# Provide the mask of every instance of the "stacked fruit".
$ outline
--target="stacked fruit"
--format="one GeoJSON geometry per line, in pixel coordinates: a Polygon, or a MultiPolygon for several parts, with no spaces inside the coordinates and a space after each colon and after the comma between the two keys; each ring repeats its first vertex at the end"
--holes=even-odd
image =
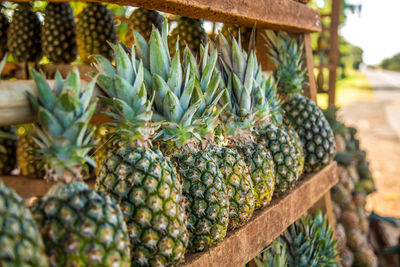
{"type": "MultiPolygon", "coordinates": [[[[198,56],[193,55],[193,48],[186,46],[182,52],[178,42],[171,54],[167,36],[168,24],[164,22],[162,31],[154,27],[148,41],[134,30],[134,45],[131,50],[121,45],[110,44],[112,52],[93,56],[98,73],[85,90],[81,89],[78,71],[71,72],[64,81],[58,72],[55,77],[54,88],[50,88],[42,75],[32,70],[39,97],[29,96],[33,109],[37,112],[39,121],[34,128],[37,155],[44,163],[45,179],[58,181],[49,192],[33,204],[32,213],[38,224],[51,265],[78,265],[153,266],[178,264],[186,251],[202,251],[218,244],[225,237],[227,230],[242,226],[250,219],[255,208],[265,207],[271,200],[275,192],[279,194],[293,188],[304,170],[315,171],[329,164],[334,151],[330,128],[320,110],[310,101],[300,95],[304,81],[301,46],[282,33],[266,33],[273,48],[271,56],[278,66],[276,74],[277,84],[263,74],[253,49],[246,52],[237,39],[219,36],[218,51],[212,41],[197,45],[198,56]],[[95,190],[88,188],[83,181],[89,165],[95,165],[95,160],[88,155],[92,153],[94,129],[88,124],[97,104],[90,101],[96,82],[104,94],[99,98],[107,108],[106,114],[114,121],[106,128],[105,139],[113,146],[104,145],[98,168],[95,190]]],[[[106,21],[110,19],[101,5],[91,3],[80,17],[80,21],[89,29],[93,19],[89,18],[95,10],[104,15],[98,19],[106,21]]],[[[103,51],[104,42],[93,42],[94,35],[84,42],[103,51]]]]}
{"type": "Polygon", "coordinates": [[[371,246],[368,241],[369,225],[369,221],[365,209],[366,196],[374,190],[374,186],[371,173],[366,160],[366,152],[359,148],[359,141],[356,136],[356,129],[351,127],[347,127],[341,122],[337,120],[336,116],[337,108],[333,107],[325,111],[325,113],[334,131],[338,150],[335,160],[338,161],[339,183],[332,188],[333,208],[337,222],[337,234],[339,242],[341,258],[343,266],[377,266],[377,258],[371,246]]]}

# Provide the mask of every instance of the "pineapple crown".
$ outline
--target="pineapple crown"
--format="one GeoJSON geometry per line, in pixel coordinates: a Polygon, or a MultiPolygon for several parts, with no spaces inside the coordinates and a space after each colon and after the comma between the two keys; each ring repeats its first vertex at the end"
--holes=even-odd
{"type": "Polygon", "coordinates": [[[303,217],[298,221],[290,226],[282,236],[282,240],[288,245],[288,259],[289,265],[302,267],[303,266],[339,266],[337,261],[338,257],[338,252],[332,230],[327,221],[327,216],[323,217],[320,211],[317,212],[314,218],[310,215],[307,217],[303,217]]]}
{"type": "Polygon", "coordinates": [[[302,58],[303,44],[299,44],[293,37],[293,39],[285,32],[275,32],[270,30],[266,30],[264,36],[265,39],[269,48],[269,56],[277,68],[274,74],[276,78],[279,78],[278,89],[280,94],[286,95],[301,94],[303,91],[303,87],[306,83],[306,69],[303,69],[303,60],[302,58]]]}
{"type": "Polygon", "coordinates": [[[40,74],[36,71],[32,69],[32,75],[36,85],[38,96],[37,98],[28,92],[28,97],[31,104],[38,117],[38,122],[35,126],[36,132],[34,139],[39,147],[38,152],[46,163],[46,179],[56,181],[60,179],[66,182],[70,182],[82,178],[82,170],[87,163],[95,167],[95,161],[87,155],[93,146],[92,135],[93,137],[93,131],[88,124],[96,108],[96,102],[90,103],[96,81],[96,79],[92,79],[85,91],[81,89],[80,77],[77,69],[73,69],[68,75],[64,82],[61,75],[58,71],[55,76],[54,88],[52,90],[47,82],[44,73],[40,74]]]}
{"type": "Polygon", "coordinates": [[[260,254],[260,255],[255,258],[255,260],[257,267],[286,267],[288,266],[287,261],[287,247],[286,243],[282,243],[279,237],[274,241],[274,242],[263,250],[260,254]]]}
{"type": "Polygon", "coordinates": [[[258,109],[263,106],[265,102],[265,96],[261,87],[262,76],[261,71],[261,67],[258,63],[253,49],[248,55],[242,48],[240,43],[236,39],[232,37],[231,46],[223,35],[219,33],[220,62],[223,80],[226,90],[222,98],[221,104],[226,105],[227,109],[228,118],[233,116],[233,122],[229,119],[225,119],[225,126],[227,131],[233,133],[237,128],[244,129],[252,128],[254,122],[263,118],[265,114],[258,109]]]}
{"type": "Polygon", "coordinates": [[[149,100],[147,96],[147,92],[144,80],[144,70],[143,63],[135,59],[135,47],[133,46],[129,55],[120,44],[116,45],[110,44],[114,52],[115,67],[108,59],[100,55],[94,56],[96,60],[95,66],[99,72],[97,83],[106,96],[99,96],[103,103],[109,107],[109,111],[104,113],[115,122],[109,124],[114,127],[115,140],[126,142],[137,142],[141,144],[147,144],[156,126],[150,122],[153,114],[151,108],[153,100],[149,100]]]}
{"type": "Polygon", "coordinates": [[[151,83],[147,81],[149,85],[148,89],[149,93],[154,93],[155,97],[153,105],[154,109],[153,120],[162,122],[162,128],[155,137],[176,143],[179,148],[194,138],[200,140],[202,135],[206,133],[210,128],[213,118],[218,116],[213,109],[217,101],[209,100],[215,96],[215,92],[210,92],[206,90],[207,86],[211,88],[217,88],[220,80],[215,70],[215,62],[216,55],[211,55],[211,60],[208,60],[208,48],[203,48],[202,58],[208,62],[204,61],[205,67],[199,66],[187,51],[185,54],[186,64],[181,65],[179,49],[179,41],[176,45],[176,52],[172,61],[168,49],[167,37],[168,27],[166,21],[164,21],[162,34],[154,27],[148,44],[145,40],[138,32],[134,31],[135,43],[137,47],[137,55],[143,62],[145,68],[147,77],[151,77],[151,83]]]}

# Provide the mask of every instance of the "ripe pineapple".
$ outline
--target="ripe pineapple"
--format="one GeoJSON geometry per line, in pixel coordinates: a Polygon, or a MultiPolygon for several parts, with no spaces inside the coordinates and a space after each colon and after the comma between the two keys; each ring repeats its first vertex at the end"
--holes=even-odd
{"type": "Polygon", "coordinates": [[[195,55],[199,55],[200,51],[200,44],[205,42],[209,39],[202,25],[204,20],[200,19],[194,19],[186,17],[180,17],[178,21],[178,25],[171,33],[171,38],[169,44],[168,43],[171,54],[174,54],[176,44],[179,37],[179,47],[182,48],[188,45],[191,50],[195,55]]]}
{"type": "Polygon", "coordinates": [[[40,155],[39,153],[35,152],[35,150],[39,149],[39,145],[37,145],[33,138],[34,132],[33,125],[20,125],[17,131],[18,135],[17,148],[17,161],[22,175],[29,176],[36,178],[42,178],[45,174],[45,169],[44,162],[39,159],[40,155]]]}
{"type": "Polygon", "coordinates": [[[16,155],[17,137],[14,126],[4,126],[0,128],[0,175],[7,175],[11,173],[11,171],[15,169],[17,161],[16,155]]]}
{"type": "Polygon", "coordinates": [[[10,24],[8,19],[1,11],[0,14],[0,58],[3,58],[5,54],[7,51],[7,32],[10,24]]]}
{"type": "Polygon", "coordinates": [[[95,139],[97,140],[95,149],[93,155],[95,159],[96,163],[95,173],[97,177],[98,176],[100,168],[101,167],[103,162],[107,157],[108,153],[114,149],[113,136],[111,127],[104,125],[100,125],[100,126],[96,128],[96,130],[94,134],[95,139]]]}
{"type": "Polygon", "coordinates": [[[121,210],[114,200],[104,194],[91,189],[82,181],[84,173],[83,169],[86,163],[94,163],[88,154],[92,146],[91,143],[93,131],[88,125],[96,107],[96,103],[90,103],[95,84],[95,79],[91,82],[86,90],[81,90],[79,72],[75,68],[63,82],[61,75],[57,71],[54,88],[52,91],[44,76],[33,70],[32,74],[36,84],[39,97],[37,99],[29,93],[29,99],[34,110],[38,113],[37,138],[41,156],[46,163],[46,180],[59,181],[48,192],[45,196],[33,203],[31,209],[34,217],[37,222],[45,243],[46,250],[51,266],[130,266],[130,256],[129,237],[121,210]]]}
{"type": "Polygon", "coordinates": [[[228,36],[232,35],[236,40],[239,40],[239,31],[240,33],[240,42],[243,48],[246,50],[248,49],[251,38],[252,30],[252,29],[253,28],[240,25],[232,24],[224,24],[221,30],[221,34],[222,34],[227,37],[228,36]]]}
{"type": "Polygon", "coordinates": [[[274,33],[273,31],[266,31],[265,39],[270,47],[269,53],[271,59],[277,67],[276,75],[279,79],[278,90],[283,99],[282,107],[285,111],[285,124],[292,125],[295,130],[298,134],[303,144],[305,156],[304,168],[306,172],[311,172],[320,170],[331,162],[335,154],[335,145],[334,136],[331,128],[321,109],[310,99],[302,95],[302,87],[305,82],[305,72],[302,68],[303,61],[302,58],[302,45],[299,46],[295,40],[290,38],[288,34],[283,32],[274,33]]]}
{"type": "Polygon", "coordinates": [[[28,3],[22,3],[17,6],[17,8],[14,12],[10,26],[8,31],[7,40],[7,46],[14,59],[18,62],[37,62],[41,59],[42,55],[41,40],[41,23],[36,13],[31,10],[32,6],[28,3]]]}
{"type": "MultiPolygon", "coordinates": [[[[229,199],[229,224],[228,228],[233,229],[245,224],[252,216],[255,206],[254,188],[248,168],[242,155],[235,150],[223,145],[215,148],[214,153],[225,182],[229,199]]],[[[218,56],[217,52],[209,41],[206,45],[201,47],[200,52],[200,59],[198,63],[188,48],[185,49],[184,58],[184,68],[190,67],[196,75],[197,80],[201,82],[196,84],[203,94],[202,103],[197,112],[200,117],[205,111],[207,106],[213,107],[212,102],[217,100],[221,97],[221,93],[217,94],[221,81],[221,75],[216,67],[218,56]],[[205,81],[209,78],[209,82],[205,81]]],[[[215,127],[215,124],[210,126],[215,127]]]]}
{"type": "Polygon", "coordinates": [[[144,63],[145,68],[152,77],[152,83],[149,91],[155,93],[153,119],[157,121],[165,121],[157,135],[165,149],[177,166],[177,170],[183,181],[184,194],[188,201],[186,209],[188,216],[189,244],[188,251],[201,251],[219,243],[225,236],[229,219],[229,201],[224,180],[219,169],[213,152],[214,144],[204,139],[205,135],[213,131],[215,119],[219,115],[214,113],[215,101],[210,101],[198,83],[203,83],[205,87],[212,89],[211,81],[215,66],[206,66],[210,70],[208,79],[202,75],[201,80],[196,79],[196,68],[187,67],[183,69],[180,63],[180,56],[179,47],[176,46],[175,55],[172,60],[169,56],[167,40],[167,25],[164,21],[162,36],[156,28],[152,33],[149,44],[139,34],[135,32],[135,42],[139,57],[144,63]]]}
{"type": "Polygon", "coordinates": [[[78,15],[77,30],[76,34],[77,36],[77,40],[78,50],[80,57],[84,63],[90,63],[94,60],[89,56],[96,54],[102,55],[108,59],[112,59],[113,55],[113,51],[108,42],[113,43],[117,43],[117,34],[112,13],[107,7],[107,6],[100,3],[89,3],[83,11],[78,15]]]}
{"type": "Polygon", "coordinates": [[[136,8],[132,13],[129,18],[129,20],[126,45],[130,47],[134,43],[133,34],[133,28],[138,32],[148,41],[150,37],[152,30],[153,24],[158,30],[162,30],[163,17],[156,11],[143,8],[136,8]]]}
{"type": "Polygon", "coordinates": [[[74,19],[73,10],[68,2],[62,3],[55,3],[49,2],[46,7],[44,25],[43,24],[42,42],[42,46],[45,56],[54,63],[69,63],[75,60],[77,56],[77,49],[75,28],[76,28],[74,19]]]}
{"type": "MultiPolygon", "coordinates": [[[[282,120],[283,111],[280,107],[280,101],[276,93],[276,86],[272,81],[271,76],[267,80],[263,75],[260,79],[260,86],[261,90],[265,96],[265,101],[255,101],[262,103],[260,110],[264,110],[271,115],[271,121],[267,123],[261,123],[260,126],[255,133],[258,137],[258,142],[265,146],[271,153],[274,160],[276,176],[275,193],[279,194],[292,188],[295,184],[303,170],[304,161],[303,150],[297,134],[293,129],[287,129],[281,124],[282,120]]],[[[257,100],[257,95],[254,96],[257,100]]]]}
{"type": "Polygon", "coordinates": [[[0,266],[34,266],[43,267],[48,266],[48,261],[45,252],[45,248],[37,224],[33,219],[30,211],[24,205],[24,201],[10,188],[8,188],[0,179],[0,248],[0,266]]]}
{"type": "Polygon", "coordinates": [[[100,73],[98,83],[103,90],[106,96],[101,98],[110,109],[107,114],[115,121],[113,133],[119,144],[107,157],[102,163],[96,183],[96,188],[112,196],[121,206],[129,230],[132,250],[132,266],[165,266],[179,263],[182,259],[186,250],[188,239],[188,235],[186,227],[187,220],[184,211],[185,205],[182,193],[182,184],[170,159],[162,154],[158,149],[152,148],[150,139],[154,131],[154,126],[150,121],[153,113],[151,109],[153,100],[147,99],[147,94],[144,82],[144,70],[142,62],[136,65],[134,53],[131,58],[124,50],[121,45],[113,46],[115,53],[115,67],[104,57],[96,56],[98,69],[100,73]]]}
{"type": "MultiPolygon", "coordinates": [[[[252,133],[254,128],[257,127],[258,123],[266,119],[265,113],[260,116],[259,108],[253,101],[252,96],[252,92],[257,85],[254,81],[254,74],[258,67],[255,55],[253,51],[248,55],[241,48],[236,39],[232,39],[231,46],[223,35],[219,35],[219,39],[222,69],[225,87],[227,85],[227,90],[222,103],[227,106],[222,117],[224,124],[225,131],[230,135],[228,138],[230,145],[239,151],[244,158],[250,172],[254,187],[256,202],[256,208],[260,208],[265,206],[271,201],[275,185],[274,163],[271,155],[264,145],[257,143],[255,137],[252,133]]],[[[263,100],[263,94],[258,94],[262,102],[263,100]]]]}

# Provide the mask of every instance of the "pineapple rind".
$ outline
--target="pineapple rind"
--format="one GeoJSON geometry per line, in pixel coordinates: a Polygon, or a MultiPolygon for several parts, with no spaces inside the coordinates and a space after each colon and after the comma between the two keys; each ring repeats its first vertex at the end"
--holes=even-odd
{"type": "Polygon", "coordinates": [[[110,153],[101,166],[99,176],[96,182],[96,189],[104,192],[116,199],[120,206],[127,224],[131,242],[132,258],[132,266],[163,266],[178,263],[183,257],[188,240],[188,234],[186,228],[186,217],[184,212],[185,208],[182,193],[182,185],[176,172],[169,159],[162,155],[160,151],[137,147],[123,146],[110,153]]]}
{"type": "Polygon", "coordinates": [[[102,193],[91,189],[83,182],[76,181],[69,184],[59,183],[52,187],[44,197],[34,202],[31,208],[34,217],[38,224],[45,243],[47,253],[51,266],[110,266],[117,263],[119,267],[130,266],[130,256],[129,238],[126,225],[123,219],[123,215],[118,205],[109,197],[102,193]]]}
{"type": "Polygon", "coordinates": [[[0,13],[0,58],[3,58],[5,53],[7,52],[7,32],[10,24],[7,17],[2,13],[0,13]]]}
{"type": "Polygon", "coordinates": [[[163,17],[156,11],[143,8],[136,8],[132,13],[129,18],[129,22],[128,26],[129,28],[128,33],[126,37],[126,44],[129,48],[134,42],[133,34],[132,30],[134,29],[144,37],[147,42],[150,38],[153,25],[160,31],[162,30],[163,17]]]}
{"type": "MultiPolygon", "coordinates": [[[[16,151],[17,145],[17,141],[15,140],[10,139],[6,138],[0,138],[0,146],[4,147],[5,153],[1,151],[0,152],[0,174],[7,175],[16,167],[17,159],[16,151]]],[[[2,126],[4,127],[0,127],[0,131],[16,136],[16,134],[14,126],[2,126]]]]}

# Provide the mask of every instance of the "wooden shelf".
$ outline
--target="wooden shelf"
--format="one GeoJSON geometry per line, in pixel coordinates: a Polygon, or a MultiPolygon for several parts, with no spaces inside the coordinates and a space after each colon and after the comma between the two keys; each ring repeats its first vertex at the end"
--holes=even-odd
{"type": "MultiPolygon", "coordinates": [[[[189,254],[185,255],[185,262],[180,266],[188,266],[192,267],[199,266],[205,267],[210,266],[228,267],[237,266],[241,267],[252,259],[265,247],[281,234],[285,229],[302,215],[309,209],[329,191],[331,187],[337,183],[338,179],[336,161],[317,173],[309,174],[303,177],[292,191],[273,199],[269,206],[263,209],[255,211],[254,215],[248,223],[242,227],[228,233],[226,238],[220,244],[206,252],[189,254]]],[[[20,176],[2,176],[2,180],[24,198],[44,195],[53,183],[48,183],[41,179],[37,179],[20,176]]],[[[90,179],[87,184],[94,186],[94,179],[90,179]]]]}
{"type": "MultiPolygon", "coordinates": [[[[138,6],[150,9],[153,9],[173,14],[195,18],[204,18],[208,20],[219,22],[240,24],[252,27],[256,23],[258,27],[276,30],[283,30],[294,33],[317,32],[321,30],[321,25],[319,12],[303,4],[290,0],[232,0],[228,1],[224,0],[150,0],[146,1],[142,0],[119,0],[109,1],[91,0],[87,2],[107,2],[121,5],[138,6]]],[[[17,0],[13,2],[28,2],[28,0],[17,0]]],[[[66,0],[52,0],[56,2],[63,2],[66,0]]]]}

